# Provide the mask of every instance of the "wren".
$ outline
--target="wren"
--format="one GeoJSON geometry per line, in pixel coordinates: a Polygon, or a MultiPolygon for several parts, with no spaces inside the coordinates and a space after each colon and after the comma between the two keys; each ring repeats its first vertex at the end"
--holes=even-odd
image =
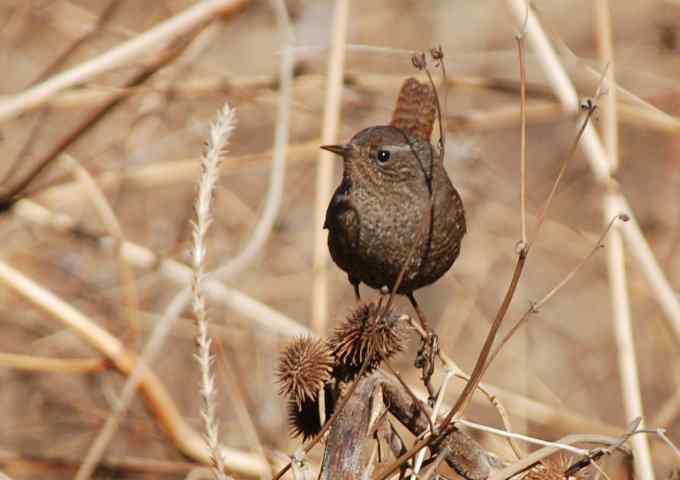
{"type": "Polygon", "coordinates": [[[328,245],[332,259],[347,275],[358,299],[360,282],[378,290],[385,286],[392,291],[403,267],[404,273],[396,292],[407,296],[418,311],[413,292],[436,281],[448,271],[458,256],[466,229],[465,213],[461,197],[452,184],[444,167],[441,152],[430,143],[435,111],[435,98],[432,87],[411,78],[403,83],[391,125],[369,127],[357,133],[348,144],[321,146],[343,158],[343,177],[327,208],[324,228],[329,230],[328,245]]]}

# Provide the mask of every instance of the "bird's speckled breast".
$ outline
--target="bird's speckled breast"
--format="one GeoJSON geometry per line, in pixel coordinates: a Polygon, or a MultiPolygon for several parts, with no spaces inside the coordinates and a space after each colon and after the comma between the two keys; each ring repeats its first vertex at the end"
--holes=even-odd
{"type": "Polygon", "coordinates": [[[374,198],[370,190],[355,188],[344,182],[338,187],[327,212],[326,226],[329,230],[328,244],[332,258],[339,267],[367,285],[377,289],[383,286],[393,287],[402,267],[407,260],[415,239],[419,238],[418,246],[412,256],[399,289],[399,293],[407,293],[432,283],[442,276],[451,266],[460,252],[460,242],[466,230],[464,212],[460,198],[442,167],[442,175],[435,175],[434,192],[433,210],[429,210],[429,199],[420,195],[409,196],[407,189],[405,195],[374,198]]]}

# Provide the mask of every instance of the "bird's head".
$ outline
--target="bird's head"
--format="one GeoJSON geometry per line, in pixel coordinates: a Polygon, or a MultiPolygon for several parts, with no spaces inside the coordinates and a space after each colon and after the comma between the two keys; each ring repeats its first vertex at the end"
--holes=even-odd
{"type": "Polygon", "coordinates": [[[419,138],[408,134],[401,129],[391,126],[374,126],[360,131],[346,144],[320,146],[321,148],[337,154],[343,158],[344,174],[353,184],[377,185],[383,188],[388,188],[392,186],[409,184],[414,182],[423,185],[432,177],[433,157],[434,152],[430,143],[419,138]]]}

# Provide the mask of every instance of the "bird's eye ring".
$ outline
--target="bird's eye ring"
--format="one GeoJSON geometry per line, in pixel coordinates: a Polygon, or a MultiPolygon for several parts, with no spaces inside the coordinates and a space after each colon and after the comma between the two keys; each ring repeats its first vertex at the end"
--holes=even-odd
{"type": "Polygon", "coordinates": [[[384,150],[379,150],[377,153],[377,159],[380,163],[384,163],[388,161],[390,159],[391,155],[390,151],[384,150]]]}

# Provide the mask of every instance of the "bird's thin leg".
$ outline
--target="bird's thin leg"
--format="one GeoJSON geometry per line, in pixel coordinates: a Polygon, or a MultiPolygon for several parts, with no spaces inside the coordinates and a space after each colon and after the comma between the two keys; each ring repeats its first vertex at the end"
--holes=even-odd
{"type": "Polygon", "coordinates": [[[355,294],[356,301],[359,302],[361,299],[360,295],[359,286],[361,282],[357,279],[353,277],[348,275],[350,283],[353,285],[355,294]]]}
{"type": "Polygon", "coordinates": [[[430,329],[428,323],[424,314],[420,308],[418,303],[415,298],[413,292],[410,292],[406,294],[415,311],[422,326],[425,331],[430,335],[430,329]]]}
{"type": "Polygon", "coordinates": [[[434,372],[435,360],[439,351],[439,345],[438,336],[430,329],[426,320],[412,292],[408,292],[407,296],[413,307],[425,332],[425,336],[422,337],[421,344],[416,356],[415,367],[422,370],[422,379],[428,391],[429,397],[429,403],[434,407],[435,392],[431,382],[431,379],[434,372]]]}

